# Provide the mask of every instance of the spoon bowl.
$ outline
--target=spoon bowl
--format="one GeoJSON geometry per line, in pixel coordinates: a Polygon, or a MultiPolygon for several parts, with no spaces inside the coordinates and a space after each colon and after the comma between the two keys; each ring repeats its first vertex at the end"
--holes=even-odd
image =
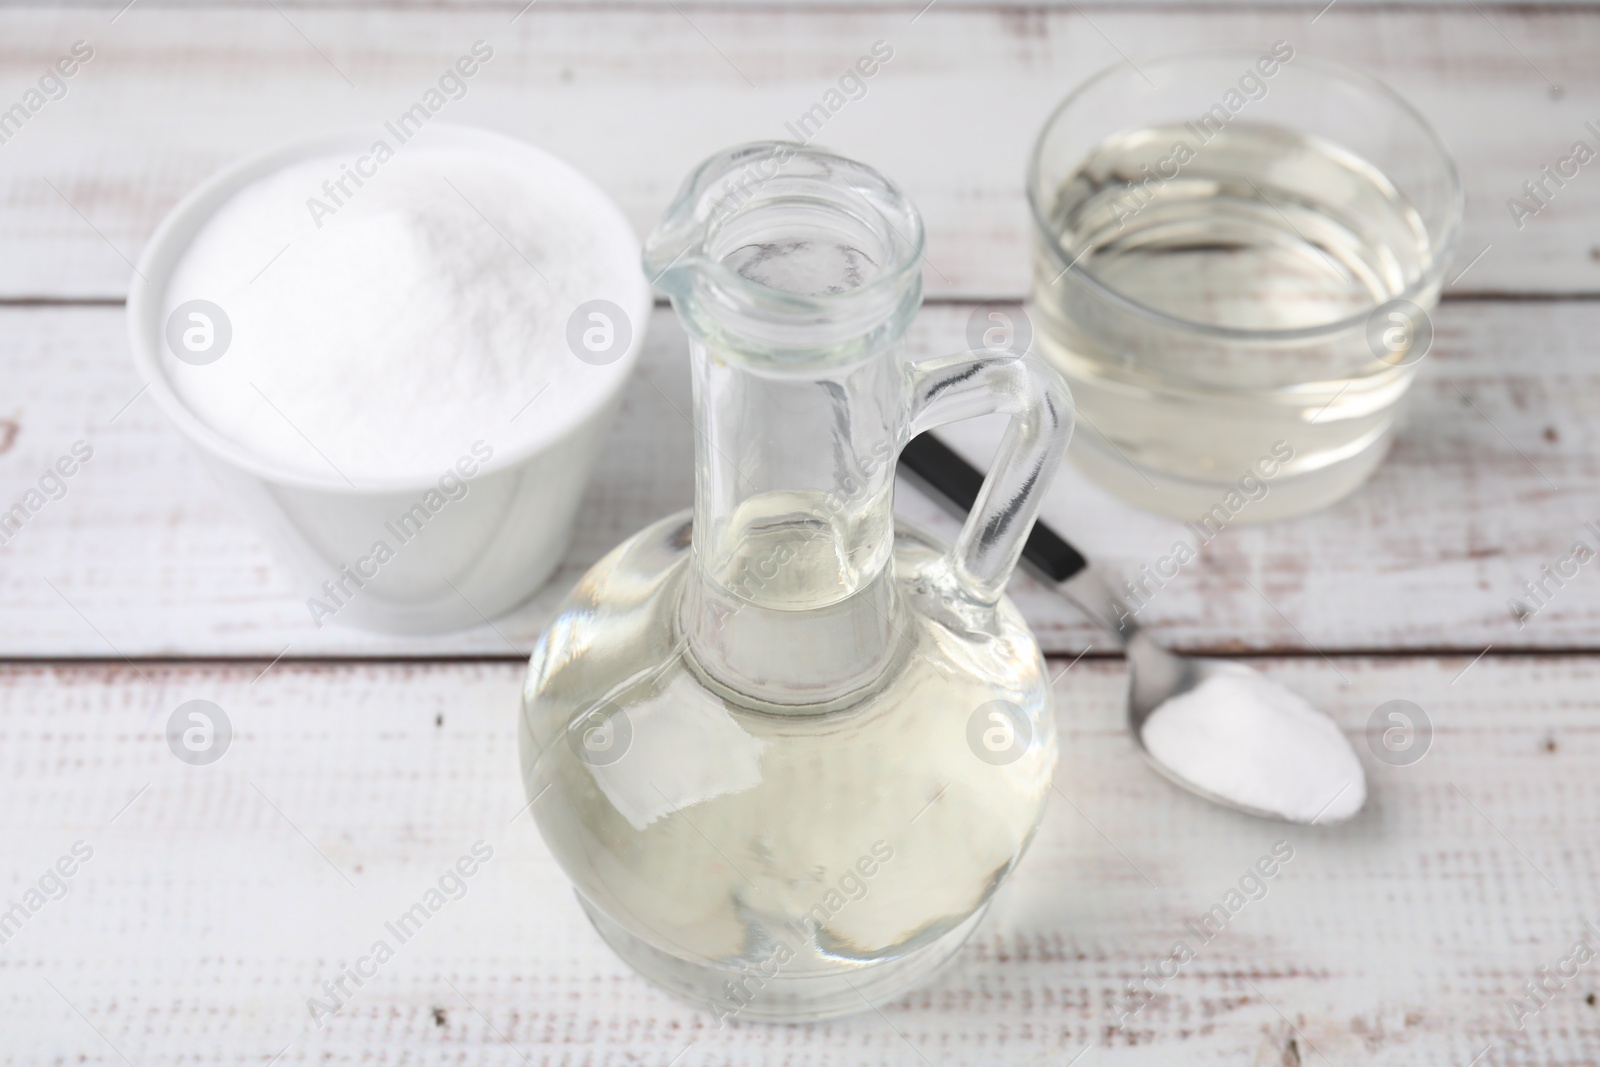
{"type": "Polygon", "coordinates": [[[1324,825],[1345,821],[1359,811],[1366,799],[1365,775],[1351,745],[1331,719],[1290,690],[1248,666],[1230,661],[1179,656],[1160,647],[1140,630],[1125,645],[1130,670],[1128,724],[1135,743],[1152,767],[1176,784],[1208,800],[1256,816],[1292,822],[1324,825]]]}

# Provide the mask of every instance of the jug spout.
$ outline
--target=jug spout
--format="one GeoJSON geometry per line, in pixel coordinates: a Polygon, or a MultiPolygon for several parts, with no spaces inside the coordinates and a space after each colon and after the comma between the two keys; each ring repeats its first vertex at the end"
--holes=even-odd
{"type": "Polygon", "coordinates": [[[794,142],[757,142],[718,153],[691,173],[644,247],[643,264],[647,277],[670,297],[691,332],[702,339],[791,365],[825,359],[854,360],[903,332],[920,303],[923,229],[914,206],[897,187],[866,165],[794,142]]]}
{"type": "Polygon", "coordinates": [[[720,222],[754,194],[750,191],[777,176],[801,146],[781,141],[747,144],[713,156],[689,174],[643,248],[643,267],[650,281],[675,299],[688,295],[698,277],[716,269],[718,263],[708,252],[720,222]]]}

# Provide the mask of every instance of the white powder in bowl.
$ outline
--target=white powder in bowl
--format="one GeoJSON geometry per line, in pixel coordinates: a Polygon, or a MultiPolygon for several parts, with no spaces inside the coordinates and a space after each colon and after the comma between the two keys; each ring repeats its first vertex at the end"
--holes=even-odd
{"type": "MultiPolygon", "coordinates": [[[[209,300],[225,313],[232,336],[222,356],[201,366],[179,358],[162,343],[163,367],[179,398],[209,427],[273,466],[315,479],[364,486],[435,478],[480,438],[500,457],[561,434],[610,395],[627,363],[578,360],[568,344],[568,318],[588,300],[608,300],[633,314],[638,303],[638,251],[634,236],[615,208],[574,170],[526,146],[470,130],[405,145],[359,187],[346,181],[347,196],[330,197],[323,183],[341,178],[359,152],[302,159],[242,187],[206,221],[176,265],[163,298],[162,324],[188,300],[209,300]],[[315,221],[307,203],[312,197],[336,209],[315,221]]],[[[636,336],[647,324],[635,321],[627,327],[636,336]]]]}
{"type": "Polygon", "coordinates": [[[1141,738],[1154,760],[1176,775],[1216,795],[1299,822],[1335,823],[1350,817],[1362,807],[1366,797],[1364,772],[1347,739],[1333,722],[1292,691],[1252,671],[1223,671],[1205,679],[1199,686],[1160,705],[1142,725],[1141,738]]]}

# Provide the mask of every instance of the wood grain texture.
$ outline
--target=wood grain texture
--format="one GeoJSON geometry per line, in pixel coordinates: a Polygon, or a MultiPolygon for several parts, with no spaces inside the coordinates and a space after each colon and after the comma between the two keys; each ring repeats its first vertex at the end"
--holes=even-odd
{"type": "Polygon", "coordinates": [[[274,143],[341,125],[374,131],[407,107],[477,38],[491,42],[496,55],[440,119],[503,130],[552,150],[593,175],[621,203],[641,233],[652,225],[689,169],[711,152],[742,141],[788,136],[783,124],[807,110],[876,39],[890,43],[896,58],[822,130],[821,142],[869,161],[904,184],[928,218],[928,290],[935,295],[1019,297],[1026,286],[1028,225],[1021,177],[1031,141],[1054,105],[1080,80],[1128,55],[1218,44],[1259,49],[1276,40],[1360,66],[1390,82],[1434,121],[1461,161],[1470,211],[1457,266],[1490,249],[1460,284],[1476,292],[1600,292],[1600,179],[1586,169],[1519,231],[1505,203],[1600,118],[1600,15],[1583,9],[1368,8],[1346,1],[1312,22],[1316,7],[1159,10],[937,5],[915,21],[912,7],[535,6],[517,19],[513,7],[407,10],[135,7],[112,23],[105,10],[0,9],[0,101],[13,103],[74,39],[92,43],[96,57],[0,151],[0,298],[115,298],[124,293],[140,248],[181,195],[228,161],[274,143]]]}
{"type": "Polygon", "coordinates": [[[378,1063],[795,1067],[802,1065],[1065,1065],[1091,1045],[1079,1064],[1463,1065],[1493,1041],[1481,1064],[1589,1067],[1600,1057],[1600,974],[1591,963],[1518,1033],[1505,1006],[1526,981],[1567,954],[1600,897],[1600,786],[1600,664],[1593,658],[1487,657],[1452,686],[1467,659],[1408,659],[1266,662],[1267,671],[1330,709],[1356,744],[1372,781],[1369,808],[1342,828],[1290,828],[1224,812],[1181,793],[1144,767],[1121,728],[1122,664],[1084,659],[1057,682],[1063,743],[1057,790],[1036,843],[971,943],[944,977],[878,1014],[800,1029],[735,1023],[723,1030],[633,978],[593,934],[522,806],[513,728],[520,671],[515,665],[280,665],[256,680],[257,667],[12,667],[1,670],[0,902],[8,906],[80,839],[94,856],[0,948],[0,1061],[9,1064],[268,1064],[378,1063]],[[319,1031],[305,1003],[480,838],[494,850],[459,902],[447,905],[319,1031]],[[1399,696],[1424,706],[1436,731],[1425,758],[1407,767],[1378,764],[1361,738],[1372,708],[1399,696]],[[167,715],[185,699],[211,699],[227,711],[236,736],[221,762],[197,768],[176,761],[162,738],[167,715]],[[1184,923],[1212,906],[1280,839],[1295,855],[1213,940],[1201,945],[1184,923]],[[1111,1014],[1122,989],[1187,937],[1197,955],[1119,1030],[1111,1014]]]}
{"type": "MultiPolygon", "coordinates": [[[[330,8],[396,10],[440,8],[503,11],[509,16],[526,6],[526,0],[286,0],[277,5],[288,11],[330,8]]],[[[678,5],[689,12],[705,8],[756,9],[766,8],[873,9],[903,10],[912,15],[927,6],[927,0],[691,0],[678,5]]],[[[1177,0],[1092,0],[1077,5],[1071,0],[1034,0],[1026,6],[1047,9],[1076,7],[1088,13],[1131,6],[1165,8],[1180,6],[1177,0]]],[[[1189,0],[1183,7],[1304,9],[1309,18],[1327,4],[1301,0],[1189,0]]],[[[265,6],[263,0],[141,0],[141,6],[173,10],[227,7],[248,8],[265,6]]],[[[660,0],[538,0],[541,7],[590,9],[649,8],[660,0]]],[[[1491,8],[1552,7],[1580,9],[1595,6],[1597,0],[1497,0],[1491,8]]],[[[104,13],[109,18],[123,5],[105,0],[61,0],[57,7],[104,13]]],[[[953,9],[981,9],[1019,6],[1007,0],[937,0],[938,7],[953,9]]],[[[1468,0],[1416,0],[1406,6],[1470,7],[1468,0]]],[[[1393,0],[1339,0],[1340,6],[1361,7],[1394,6],[1393,0]]]]}
{"type": "MultiPolygon", "coordinates": [[[[76,439],[91,443],[95,457],[0,552],[0,656],[185,656],[512,655],[526,653],[567,589],[591,563],[638,528],[692,502],[693,452],[685,341],[671,311],[657,308],[642,364],[582,509],[568,562],[529,604],[490,627],[430,639],[390,638],[332,625],[317,630],[304,603],[312,591],[275,560],[140,387],[126,355],[120,308],[10,308],[0,310],[0,445],[0,511],[10,507],[76,439]]],[[[1469,302],[1448,302],[1437,315],[1438,339],[1415,389],[1410,425],[1371,483],[1330,510],[1292,522],[1230,527],[1151,600],[1140,616],[1166,639],[1189,648],[1264,650],[1559,648],[1600,646],[1600,576],[1583,567],[1523,629],[1516,626],[1506,603],[1581,538],[1597,544],[1583,524],[1600,520],[1600,373],[1592,357],[1600,306],[1586,302],[1469,302]]],[[[1185,535],[1181,523],[1135,511],[1085,481],[1067,465],[1050,492],[1044,516],[1118,578],[1135,577],[1185,535]]],[[[1019,574],[1012,592],[1049,650],[1074,653],[1103,639],[1055,595],[1019,574]]],[[[912,329],[913,352],[929,356],[962,348],[968,307],[929,306],[912,329]]],[[[906,487],[897,503],[903,515],[953,536],[954,522],[906,487]]],[[[977,422],[952,429],[950,439],[980,461],[998,426],[977,422]]]]}
{"type": "MultiPolygon", "coordinates": [[[[1454,299],[1443,307],[1406,433],[1370,485],[1336,508],[1295,522],[1228,529],[1141,616],[1165,639],[1189,648],[1287,652],[1260,665],[1334,714],[1366,763],[1373,797],[1360,817],[1339,829],[1291,829],[1226,813],[1179,792],[1144,767],[1122,729],[1123,664],[1061,660],[1059,789],[1031,852],[953,968],[927,988],[877,1014],[806,1028],[714,1023],[645,986],[600,944],[526,814],[516,771],[514,717],[523,656],[581,570],[641,525],[690,502],[692,446],[683,334],[663,308],[582,512],[570,557],[543,593],[494,627],[422,640],[313,627],[297,587],[139,388],[116,306],[0,307],[0,512],[80,439],[95,456],[0,552],[0,908],[11,908],[78,840],[94,850],[59,898],[0,933],[0,1065],[469,1064],[694,1067],[1315,1064],[1591,1067],[1600,1060],[1600,963],[1589,964],[1518,1030],[1508,1006],[1600,916],[1600,656],[1600,601],[1588,566],[1519,630],[1505,603],[1600,521],[1600,302],[1454,299]],[[306,1002],[479,839],[494,859],[321,1030],[306,1002]],[[216,766],[187,767],[165,747],[166,718],[191,698],[224,706],[238,735],[216,766]],[[1427,755],[1411,767],[1380,764],[1363,736],[1373,709],[1392,698],[1421,704],[1436,730],[1427,755]],[[1266,892],[1203,946],[1187,928],[1280,839],[1296,851],[1266,892]],[[1163,962],[1182,938],[1197,955],[1122,1027],[1114,1014],[1126,984],[1163,962]],[[160,656],[239,656],[248,663],[171,665],[160,656]],[[466,662],[314,662],[378,655],[466,662]],[[50,657],[105,658],[107,665],[15,662],[50,657]]],[[[15,101],[74,39],[92,41],[97,57],[0,152],[0,302],[119,301],[140,249],[166,210],[215,168],[261,146],[338,125],[372,129],[407,105],[475,38],[491,40],[497,57],[443,117],[527,137],[593,173],[645,231],[693,162],[730,142],[779,136],[874,39],[893,42],[895,59],[822,138],[901,179],[929,219],[929,293],[959,299],[1019,296],[1028,270],[1022,162],[1043,116],[1074,83],[1126,53],[1284,39],[1386,78],[1435,121],[1460,158],[1470,203],[1459,266],[1488,247],[1452,294],[1600,294],[1600,178],[1589,168],[1519,232],[1504,201],[1600,118],[1600,14],[1579,6],[1338,3],[1311,23],[1322,3],[941,3],[699,0],[693,4],[380,0],[339,3],[138,4],[112,21],[119,3],[0,9],[0,109],[15,101]]],[[[1118,504],[1068,469],[1051,494],[1045,516],[1121,578],[1168,551],[1181,528],[1118,504]]],[[[1047,591],[1019,576],[1012,592],[1050,650],[1105,652],[1104,640],[1047,591]]],[[[970,306],[928,307],[912,334],[919,355],[959,349],[970,306]]],[[[954,522],[909,490],[897,508],[949,536],[954,522]]],[[[950,435],[975,460],[986,458],[996,427],[984,422],[950,435]]]]}

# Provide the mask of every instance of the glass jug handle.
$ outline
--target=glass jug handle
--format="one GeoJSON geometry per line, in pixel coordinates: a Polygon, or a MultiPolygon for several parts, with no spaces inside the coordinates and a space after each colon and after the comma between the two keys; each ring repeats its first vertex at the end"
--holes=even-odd
{"type": "Polygon", "coordinates": [[[909,364],[910,410],[908,438],[940,426],[988,414],[1005,413],[1011,417],[995,460],[949,557],[952,575],[969,598],[986,606],[998,601],[1016,564],[1073,429],[1074,411],[1069,388],[1059,372],[1036,358],[1005,353],[959,353],[909,364]]]}

